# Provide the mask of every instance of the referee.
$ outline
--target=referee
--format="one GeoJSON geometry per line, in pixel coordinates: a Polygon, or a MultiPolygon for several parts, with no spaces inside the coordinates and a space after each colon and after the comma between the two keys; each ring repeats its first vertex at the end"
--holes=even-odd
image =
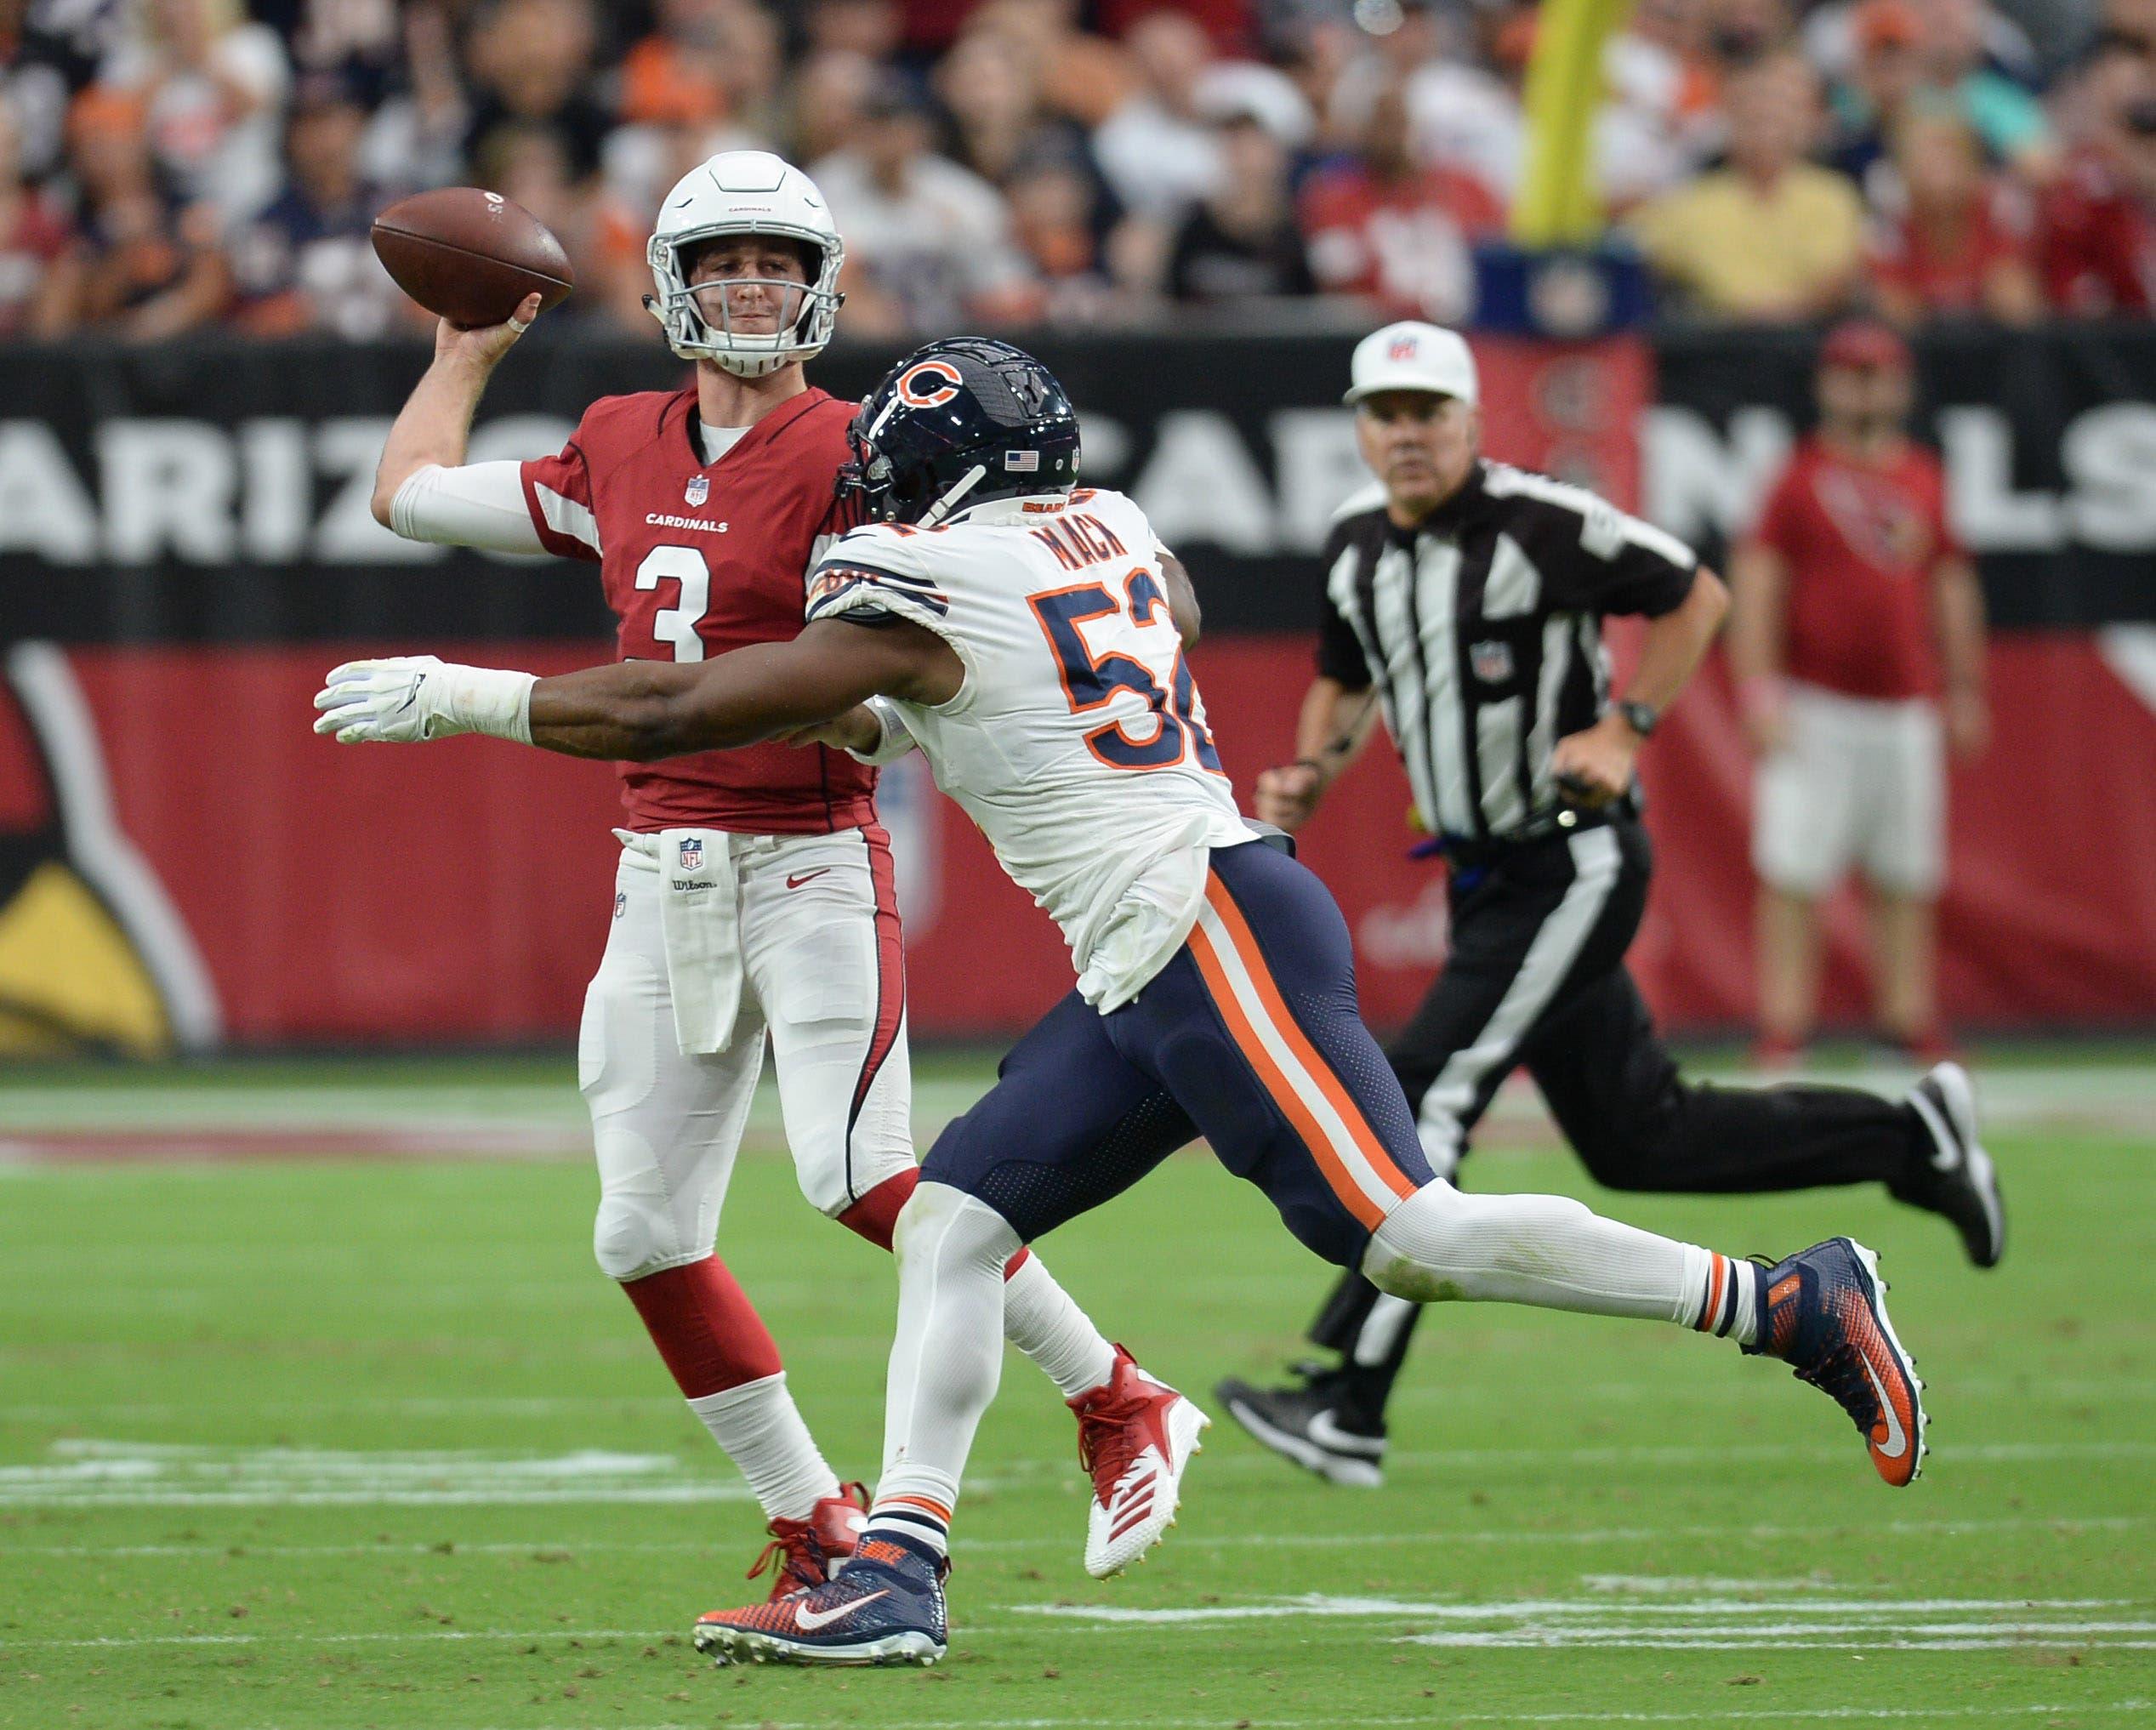
{"type": "MultiPolygon", "coordinates": [[[[1384,720],[1403,763],[1420,820],[1448,862],[1451,950],[1447,964],[1390,1054],[1436,1171],[1452,1175],[1471,1131],[1510,1071],[1524,1064],[1573,1147],[1597,1181],[1616,1190],[1751,1193],[1869,1181],[1952,1221],[1977,1266],[1998,1261],[2004,1220],[1992,1163],[1977,1141],[1969,1078],[1953,1063],[1932,1068],[1899,1103],[1863,1090],[1806,1085],[1728,1090],[1681,1079],[1624,963],[1646,902],[1652,864],[1633,779],[1637,751],[1689,678],[1725,616],[1727,591],[1684,544],[1587,492],[1482,458],[1476,370],[1466,344],[1451,331],[1409,322],[1379,330],[1356,349],[1351,391],[1361,456],[1381,483],[1341,508],[1324,555],[1326,587],[1317,674],[1300,709],[1297,762],[1258,777],[1257,816],[1294,831],[1384,720]],[[1601,622],[1613,613],[1647,618],[1638,669],[1614,701],[1601,622]]],[[[1377,1485],[1385,1448],[1385,1408],[1421,1312],[1350,1272],[1329,1297],[1311,1334],[1339,1363],[1301,1368],[1300,1385],[1264,1390],[1231,1378],[1217,1392],[1256,1440],[1338,1482],[1377,1485]]]]}

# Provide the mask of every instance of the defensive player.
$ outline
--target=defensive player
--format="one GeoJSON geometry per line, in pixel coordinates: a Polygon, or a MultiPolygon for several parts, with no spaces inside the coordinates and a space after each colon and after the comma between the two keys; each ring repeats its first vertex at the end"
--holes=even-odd
{"type": "MultiPolygon", "coordinates": [[[[623,768],[627,813],[608,942],[585,1004],[578,1056],[601,1180],[594,1247],[601,1269],[623,1284],[688,1403],[747,1478],[769,1518],[777,1594],[823,1579],[828,1563],[850,1552],[863,1505],[828,1465],[794,1406],[771,1334],[714,1247],[719,1218],[769,1038],[799,1186],[812,1206],[883,1246],[914,1182],[901,941],[890,844],[873,808],[873,770],[832,750],[773,745],[623,768]]],[[[435,360],[390,431],[376,487],[375,514],[407,538],[597,561],[625,661],[687,667],[741,645],[790,638],[800,629],[804,577],[827,532],[852,407],[808,385],[802,367],[832,337],[844,248],[822,198],[805,175],[768,153],[715,156],[672,189],[649,245],[656,313],[675,353],[697,363],[689,388],[600,399],[556,458],[464,464],[467,431],[488,375],[536,312],[536,296],[512,325],[472,332],[440,325],[435,360]]],[[[1084,1460],[1101,1473],[1089,1511],[1088,1568],[1109,1574],[1157,1538],[1171,1512],[1109,1541],[1108,1509],[1129,1438],[1178,1401],[1107,1343],[1035,1259],[1012,1258],[1005,1326],[1074,1405],[1084,1460]]]]}
{"type": "MultiPolygon", "coordinates": [[[[866,1533],[843,1574],[781,1602],[703,1617],[695,1637],[723,1654],[821,1663],[932,1662],[945,1651],[947,1522],[977,1422],[998,1383],[1003,1266],[1023,1242],[1108,1199],[1201,1132],[1226,1165],[1260,1186],[1306,1246],[1415,1300],[1489,1299],[1678,1323],[1783,1358],[1844,1406],[1890,1484],[1912,1481],[1924,1450],[1921,1387],[1888,1322],[1871,1253],[1836,1238],[1766,1268],[1601,1219],[1569,1198],[1462,1193],[1432,1178],[1400,1087],[1357,1014],[1348,928],[1320,880],[1240,820],[1180,644],[1143,513],[1118,494],[1072,489],[1080,446],[1076,414],[1047,370],[1005,344],[965,339],[930,344],[894,370],[856,419],[856,481],[875,522],[835,543],[811,578],[803,633],[693,669],[634,663],[550,679],[382,660],[334,670],[316,726],[345,742],[419,740],[443,730],[486,731],[575,754],[641,759],[750,742],[831,720],[851,747],[873,745],[885,723],[856,704],[885,695],[949,793],[989,836],[1006,871],[1055,918],[1072,947],[1078,985],[1004,1059],[997,1085],[937,1141],[899,1226],[901,1306],[887,1387],[886,1459],[866,1533]]],[[[1146,1451],[1169,1494],[1193,1437],[1170,1412],[1146,1451]]]]}

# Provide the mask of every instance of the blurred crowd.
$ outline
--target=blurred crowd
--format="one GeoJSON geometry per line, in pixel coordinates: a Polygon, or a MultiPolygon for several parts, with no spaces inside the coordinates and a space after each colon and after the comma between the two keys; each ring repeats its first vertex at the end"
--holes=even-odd
{"type": "MultiPolygon", "coordinates": [[[[770,147],[808,168],[848,241],[846,328],[859,335],[1203,316],[1474,317],[1476,248],[1499,239],[1529,151],[1523,88],[1539,14],[1510,0],[0,0],[0,338],[92,328],[147,341],[203,325],[374,335],[414,316],[371,257],[368,222],[400,194],[450,183],[485,185],[530,208],[564,240],[581,285],[564,312],[648,333],[644,241],[665,189],[714,150],[770,147]]],[[[1647,261],[1664,310],[1709,318],[1780,321],[1868,307],[1897,321],[2147,313],[2156,295],[2156,0],[2108,0],[2096,16],[2015,15],[1966,0],[1641,0],[1603,57],[1607,99],[1593,129],[1594,171],[1616,236],[1647,261]]]]}

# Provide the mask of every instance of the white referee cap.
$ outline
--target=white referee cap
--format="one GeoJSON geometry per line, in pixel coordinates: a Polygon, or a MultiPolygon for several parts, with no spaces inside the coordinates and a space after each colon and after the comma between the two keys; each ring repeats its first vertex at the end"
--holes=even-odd
{"type": "Polygon", "coordinates": [[[1351,407],[1375,393],[1398,390],[1417,391],[1455,397],[1472,406],[1479,401],[1476,365],[1466,342],[1454,331],[1412,320],[1389,325],[1362,339],[1353,352],[1351,387],[1342,400],[1351,407]]]}

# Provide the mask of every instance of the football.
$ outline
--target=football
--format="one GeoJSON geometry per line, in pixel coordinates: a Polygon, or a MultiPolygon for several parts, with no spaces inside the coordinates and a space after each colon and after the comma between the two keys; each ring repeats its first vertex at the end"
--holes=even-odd
{"type": "Polygon", "coordinates": [[[557,238],[530,213],[498,193],[458,186],[428,191],[403,199],[379,213],[371,228],[373,248],[392,279],[420,305],[463,327],[502,324],[533,291],[543,294],[542,309],[555,306],[572,291],[574,274],[557,238]]]}

